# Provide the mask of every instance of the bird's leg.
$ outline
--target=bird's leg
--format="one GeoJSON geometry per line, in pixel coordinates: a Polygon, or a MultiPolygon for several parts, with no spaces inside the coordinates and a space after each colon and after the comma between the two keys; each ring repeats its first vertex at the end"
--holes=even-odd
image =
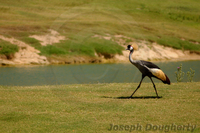
{"type": "Polygon", "coordinates": [[[153,84],[157,97],[159,97],[157,92],[156,87],[151,77],[150,78],[153,84]]]}
{"type": "Polygon", "coordinates": [[[130,97],[131,98],[138,89],[139,89],[142,82],[145,76],[142,75],[142,78],[138,86],[135,91],[134,91],[130,97]]]}

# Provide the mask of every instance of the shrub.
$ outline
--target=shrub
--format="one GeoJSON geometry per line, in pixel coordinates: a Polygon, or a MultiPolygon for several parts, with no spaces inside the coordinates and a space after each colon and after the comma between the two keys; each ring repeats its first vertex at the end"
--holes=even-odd
{"type": "Polygon", "coordinates": [[[195,69],[194,71],[191,67],[190,69],[191,70],[187,72],[188,81],[191,82],[193,82],[193,78],[195,74],[195,69]]]}
{"type": "Polygon", "coordinates": [[[18,46],[2,40],[0,40],[0,53],[1,55],[5,55],[7,58],[14,54],[14,53],[18,52],[19,49],[18,46]]]}
{"type": "Polygon", "coordinates": [[[177,82],[181,82],[184,77],[184,73],[185,74],[182,70],[182,65],[181,63],[180,67],[177,67],[178,71],[175,72],[176,77],[177,81],[177,82]]]}
{"type": "Polygon", "coordinates": [[[63,55],[67,53],[65,50],[55,46],[51,45],[46,45],[48,46],[43,46],[40,48],[41,54],[48,55],[63,55]]]}

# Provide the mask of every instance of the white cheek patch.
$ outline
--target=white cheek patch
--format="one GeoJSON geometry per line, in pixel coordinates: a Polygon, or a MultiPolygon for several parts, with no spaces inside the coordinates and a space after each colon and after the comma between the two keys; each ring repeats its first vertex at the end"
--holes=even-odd
{"type": "Polygon", "coordinates": [[[133,50],[133,47],[130,47],[130,50],[133,50]]]}

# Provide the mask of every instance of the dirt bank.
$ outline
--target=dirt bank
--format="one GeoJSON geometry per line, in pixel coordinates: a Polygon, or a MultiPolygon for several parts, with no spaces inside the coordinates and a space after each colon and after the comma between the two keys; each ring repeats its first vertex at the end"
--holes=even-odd
{"type": "Polygon", "coordinates": [[[45,64],[49,64],[49,62],[45,56],[43,56],[39,55],[40,51],[23,42],[18,40],[14,38],[11,38],[5,37],[1,35],[0,34],[0,39],[1,39],[5,41],[7,41],[15,45],[18,45],[19,49],[19,51],[14,54],[14,58],[9,60],[4,59],[0,59],[0,64],[3,65],[25,65],[36,64],[40,65],[45,64]]]}
{"type": "MultiPolygon", "coordinates": [[[[112,36],[108,34],[106,36],[102,36],[98,35],[93,36],[93,37],[97,37],[103,39],[111,40],[116,42],[120,45],[124,47],[124,49],[126,49],[127,45],[131,45],[134,43],[138,45],[139,49],[133,53],[132,58],[136,60],[140,60],[159,61],[171,61],[190,60],[200,60],[200,54],[188,51],[189,50],[182,51],[184,50],[180,50],[174,49],[170,47],[166,47],[158,44],[154,42],[154,43],[149,42],[142,40],[139,41],[132,38],[121,35],[116,35],[112,36]]],[[[117,62],[129,62],[128,58],[129,56],[129,51],[125,50],[123,52],[123,55],[115,55],[113,59],[117,62]]]]}
{"type": "MultiPolygon", "coordinates": [[[[116,55],[109,59],[105,59],[102,55],[100,58],[97,54],[95,58],[87,57],[79,57],[61,58],[63,57],[48,58],[44,56],[39,55],[40,51],[39,51],[33,47],[25,43],[14,38],[9,38],[2,35],[0,35],[0,39],[7,41],[11,43],[19,46],[19,51],[15,54],[13,59],[9,60],[4,59],[0,59],[0,65],[28,65],[35,64],[39,65],[56,64],[70,64],[91,63],[116,63],[129,62],[128,58],[129,54],[129,51],[124,50],[122,55],[116,55]]],[[[162,61],[170,61],[191,60],[200,60],[200,54],[196,53],[193,53],[189,51],[184,51],[175,49],[168,47],[162,46],[156,43],[152,43],[145,41],[141,40],[139,41],[132,38],[121,35],[114,35],[106,34],[105,36],[97,35],[92,36],[92,37],[96,37],[101,39],[105,39],[117,42],[118,44],[122,46],[126,49],[127,45],[135,43],[138,45],[139,49],[133,53],[133,58],[137,60],[162,61]]],[[[53,45],[53,44],[58,42],[61,40],[68,39],[63,36],[60,36],[58,32],[53,30],[49,30],[50,32],[49,34],[45,35],[37,36],[39,35],[35,35],[29,36],[39,40],[43,46],[49,45],[53,45]]]]}

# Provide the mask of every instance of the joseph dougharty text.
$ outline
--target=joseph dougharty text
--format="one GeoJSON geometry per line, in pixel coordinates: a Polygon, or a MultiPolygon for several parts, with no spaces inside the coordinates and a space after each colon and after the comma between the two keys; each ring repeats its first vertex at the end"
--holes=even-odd
{"type": "Polygon", "coordinates": [[[128,132],[137,131],[162,131],[166,132],[173,131],[188,131],[192,132],[196,129],[197,125],[193,124],[195,125],[189,124],[191,123],[185,124],[181,124],[183,125],[177,124],[173,124],[175,123],[169,124],[162,124],[164,125],[160,124],[161,125],[157,124],[147,124],[143,125],[138,123],[139,124],[131,125],[118,125],[110,124],[110,126],[108,130],[111,131],[111,130],[118,131],[130,131],[128,132]]]}

